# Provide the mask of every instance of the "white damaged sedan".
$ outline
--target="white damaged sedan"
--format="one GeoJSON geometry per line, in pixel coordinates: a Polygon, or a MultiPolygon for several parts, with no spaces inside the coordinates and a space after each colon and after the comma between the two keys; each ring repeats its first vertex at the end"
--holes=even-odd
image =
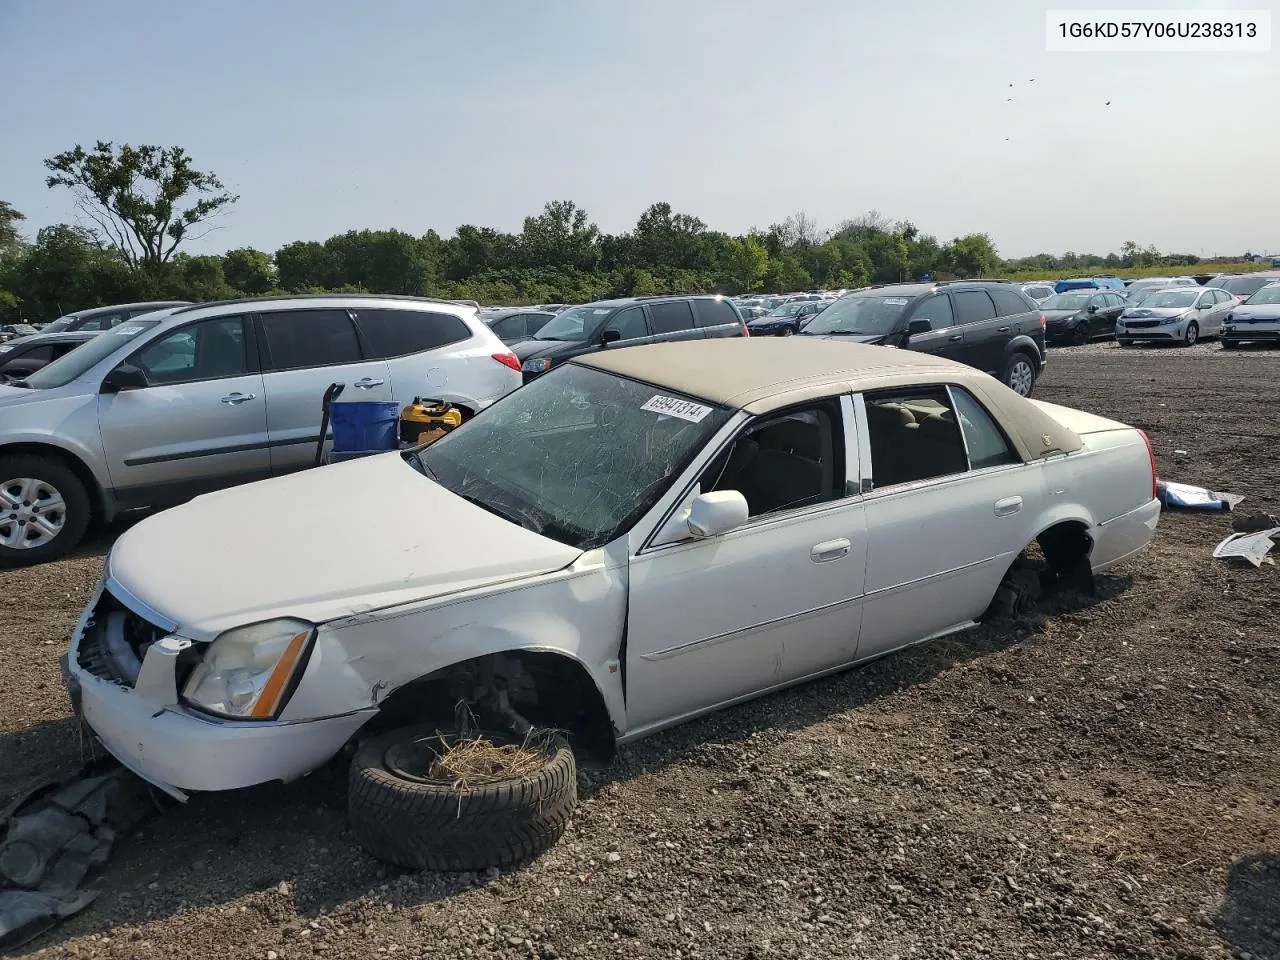
{"type": "Polygon", "coordinates": [[[1038,542],[1051,571],[1103,571],[1148,545],[1158,522],[1154,461],[1145,434],[1118,422],[1022,397],[970,367],[914,352],[795,338],[709,340],[602,351],[573,361],[520,389],[427,448],[375,456],[210,494],[142,521],[115,543],[94,596],[76,626],[63,669],[84,718],[109,751],[137,774],[176,796],[296,779],[328,761],[375,718],[388,728],[453,717],[458,704],[488,703],[519,729],[529,723],[571,731],[584,744],[610,748],[709,711],[974,625],[1000,596],[1017,604],[1021,556],[1038,542]]]}

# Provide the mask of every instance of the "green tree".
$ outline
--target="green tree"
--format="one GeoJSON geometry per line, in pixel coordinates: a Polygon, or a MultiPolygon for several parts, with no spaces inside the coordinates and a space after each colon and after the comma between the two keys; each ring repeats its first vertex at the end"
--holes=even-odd
{"type": "Polygon", "coordinates": [[[598,227],[589,221],[587,212],[571,201],[553,201],[547,203],[541,215],[525,218],[519,240],[519,249],[522,263],[530,267],[543,267],[589,271],[595,269],[600,260],[598,227]]]}
{"type": "Polygon", "coordinates": [[[228,192],[216,175],[194,169],[191,159],[181,147],[115,145],[108,141],[99,141],[91,152],[78,145],[43,162],[50,173],[45,182],[51,188],[62,186],[72,190],[82,213],[94,222],[128,265],[134,268],[152,268],[171,259],[181,243],[204,235],[203,231],[192,234],[239,198],[228,192]],[[188,197],[193,198],[187,206],[179,206],[188,197]]]}
{"type": "Polygon", "coordinates": [[[131,270],[113,250],[103,250],[93,234],[82,228],[62,224],[41,229],[32,245],[12,264],[5,282],[12,294],[21,301],[25,317],[34,320],[50,320],[73,309],[147,299],[153,291],[147,278],[131,270]]]}
{"type": "Polygon", "coordinates": [[[764,279],[769,265],[769,258],[767,250],[759,238],[750,235],[742,238],[726,238],[724,245],[726,271],[736,289],[745,292],[750,292],[758,288],[764,279]]]}
{"type": "Polygon", "coordinates": [[[22,244],[22,238],[16,225],[26,217],[14,208],[8,202],[0,200],[0,256],[16,251],[22,244]]]}
{"type": "Polygon", "coordinates": [[[330,283],[357,285],[372,292],[421,296],[430,294],[438,282],[438,266],[429,255],[427,247],[421,239],[398,230],[350,231],[330,238],[323,244],[336,274],[330,283]]]}
{"type": "Polygon", "coordinates": [[[224,256],[222,266],[226,282],[230,287],[249,295],[260,295],[268,293],[276,287],[276,272],[270,256],[265,252],[248,247],[228,251],[224,256]]]}
{"type": "Polygon", "coordinates": [[[294,241],[278,249],[274,255],[280,288],[289,291],[300,291],[313,288],[322,289],[339,285],[334,257],[324,244],[313,241],[294,241]]]}
{"type": "Polygon", "coordinates": [[[983,276],[993,272],[1000,266],[1000,261],[990,237],[985,233],[967,235],[953,240],[949,248],[949,260],[952,271],[962,278],[983,276]]]}
{"type": "Polygon", "coordinates": [[[642,213],[632,234],[632,254],[633,262],[663,276],[670,276],[680,269],[706,271],[714,269],[706,224],[696,216],[674,212],[669,202],[654,203],[642,213]]]}

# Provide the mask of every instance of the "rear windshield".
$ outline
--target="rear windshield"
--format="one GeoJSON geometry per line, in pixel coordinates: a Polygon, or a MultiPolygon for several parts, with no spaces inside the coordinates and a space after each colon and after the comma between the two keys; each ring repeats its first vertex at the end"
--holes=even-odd
{"type": "Polygon", "coordinates": [[[144,321],[128,321],[98,335],[26,378],[25,385],[34,389],[50,389],[63,386],[78,378],[102,360],[119,350],[125,349],[139,334],[156,326],[159,320],[144,321]]]}
{"type": "Polygon", "coordinates": [[[1263,277],[1241,276],[1228,279],[1212,285],[1225,290],[1235,296],[1247,298],[1269,284],[1275,282],[1275,277],[1263,277]]]}

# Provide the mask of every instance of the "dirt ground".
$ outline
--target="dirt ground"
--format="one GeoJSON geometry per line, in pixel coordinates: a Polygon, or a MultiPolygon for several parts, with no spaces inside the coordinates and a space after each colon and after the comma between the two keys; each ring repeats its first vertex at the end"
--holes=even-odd
{"type": "MultiPolygon", "coordinates": [[[[628,748],[613,767],[583,773],[581,809],[563,842],[536,862],[501,876],[411,874],[384,868],[357,849],[345,828],[345,770],[338,762],[297,784],[201,798],[159,817],[122,843],[98,883],[103,895],[91,908],[22,950],[22,955],[161,958],[442,957],[893,958],[1280,957],[1280,567],[1244,568],[1210,558],[1212,547],[1230,531],[1228,516],[1165,513],[1153,549],[1100,581],[1099,597],[1054,599],[1031,621],[987,627],[729,711],[628,748]]],[[[1128,421],[1149,431],[1163,476],[1244,494],[1241,512],[1280,512],[1280,351],[1220,351],[1210,343],[1189,350],[1094,347],[1054,350],[1037,396],[1128,421]]],[[[0,800],[76,769],[90,748],[71,721],[55,662],[100,570],[105,535],[72,560],[0,576],[0,800]]]]}

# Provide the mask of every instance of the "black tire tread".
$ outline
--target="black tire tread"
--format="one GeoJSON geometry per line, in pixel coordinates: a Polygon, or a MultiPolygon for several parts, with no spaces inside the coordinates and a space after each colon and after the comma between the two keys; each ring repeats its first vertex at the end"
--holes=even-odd
{"type": "Polygon", "coordinates": [[[509,866],[536,856],[552,846],[565,831],[577,804],[576,763],[567,742],[557,739],[554,755],[535,777],[455,790],[450,785],[403,780],[384,768],[384,752],[393,743],[408,737],[434,733],[432,728],[409,728],[371,739],[359,748],[350,765],[348,800],[349,821],[353,832],[364,849],[376,858],[403,867],[444,871],[466,871],[509,866]]]}

